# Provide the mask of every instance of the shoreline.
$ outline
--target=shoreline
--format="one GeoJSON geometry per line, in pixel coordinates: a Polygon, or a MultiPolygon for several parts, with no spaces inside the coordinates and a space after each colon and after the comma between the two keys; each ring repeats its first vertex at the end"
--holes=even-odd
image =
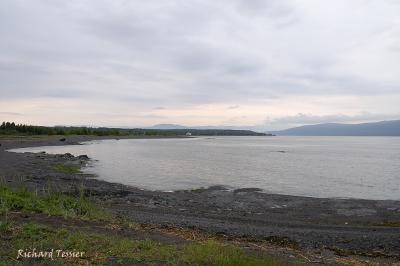
{"type": "Polygon", "coordinates": [[[60,142],[58,137],[49,137],[26,139],[0,139],[0,174],[11,187],[23,184],[32,189],[39,189],[51,182],[55,189],[69,193],[74,193],[83,185],[85,192],[91,199],[117,214],[124,215],[144,224],[190,228],[213,234],[236,238],[247,238],[297,248],[316,256],[331,256],[342,254],[364,256],[370,259],[379,259],[400,260],[400,226],[389,226],[400,221],[400,201],[329,198],[319,198],[273,194],[249,188],[245,189],[227,190],[220,186],[190,190],[181,190],[172,192],[152,191],[104,181],[94,178],[90,175],[61,173],[50,170],[51,165],[62,164],[80,165],[85,161],[75,157],[66,157],[58,155],[5,152],[7,149],[28,147],[79,144],[79,142],[102,139],[121,139],[125,137],[67,136],[65,141],[60,142]]]}
{"type": "MultiPolygon", "coordinates": [[[[82,145],[89,144],[94,141],[101,140],[117,140],[142,139],[146,140],[151,139],[189,139],[204,138],[204,136],[121,136],[99,136],[83,135],[85,136],[72,135],[69,139],[64,142],[57,142],[57,136],[50,136],[51,140],[45,137],[33,138],[28,141],[24,136],[20,138],[25,141],[15,142],[12,138],[13,145],[14,147],[4,151],[8,152],[25,153],[33,153],[44,152],[43,150],[27,151],[18,151],[18,149],[24,149],[57,146],[74,145],[82,145]]],[[[384,201],[396,201],[400,203],[400,198],[381,198],[373,197],[369,198],[363,197],[339,196],[323,196],[308,194],[296,193],[288,194],[284,192],[271,191],[260,187],[245,186],[240,187],[219,183],[207,185],[200,185],[196,187],[188,187],[173,189],[151,188],[134,184],[124,183],[117,181],[110,181],[104,178],[104,181],[111,183],[115,183],[136,188],[139,189],[154,192],[168,192],[170,193],[182,191],[190,191],[214,189],[217,187],[221,190],[230,191],[235,193],[239,192],[253,192],[292,197],[312,198],[316,199],[349,200],[361,200],[384,201]]],[[[90,172],[85,172],[86,175],[102,180],[100,176],[90,172]]],[[[55,152],[49,152],[48,156],[57,155],[55,152]]],[[[89,164],[98,160],[92,159],[88,160],[89,164]]],[[[84,165],[82,168],[88,167],[90,165],[84,165]]],[[[77,157],[81,154],[75,153],[77,157]]],[[[207,140],[210,137],[206,137],[207,140]]]]}

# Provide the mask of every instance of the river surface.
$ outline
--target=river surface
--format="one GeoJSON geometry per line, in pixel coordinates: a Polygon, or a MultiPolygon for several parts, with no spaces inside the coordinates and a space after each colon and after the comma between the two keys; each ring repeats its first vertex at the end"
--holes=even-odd
{"type": "Polygon", "coordinates": [[[400,138],[396,137],[285,137],[209,137],[174,139],[151,139],[105,140],[85,142],[84,145],[52,146],[19,149],[13,150],[20,152],[34,152],[45,151],[52,154],[69,153],[76,155],[87,154],[94,161],[83,171],[96,174],[99,178],[107,181],[121,183],[146,189],[167,191],[223,185],[229,188],[259,188],[272,193],[318,197],[325,198],[330,197],[347,198],[382,199],[400,200],[400,138]]]}

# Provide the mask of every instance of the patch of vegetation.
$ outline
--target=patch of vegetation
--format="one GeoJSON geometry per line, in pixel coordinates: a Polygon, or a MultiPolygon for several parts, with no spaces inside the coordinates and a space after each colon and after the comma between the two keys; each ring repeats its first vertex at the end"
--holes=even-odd
{"type": "Polygon", "coordinates": [[[398,255],[388,254],[383,252],[379,250],[369,252],[354,250],[343,249],[335,246],[331,247],[326,247],[326,249],[333,251],[336,255],[341,256],[349,256],[351,255],[368,257],[377,258],[392,258],[399,259],[399,257],[398,255]]]}
{"type": "Polygon", "coordinates": [[[16,263],[42,265],[86,265],[123,264],[130,265],[134,264],[155,265],[283,265],[275,259],[267,259],[247,254],[240,247],[215,241],[192,242],[188,244],[165,244],[150,240],[135,240],[116,234],[114,230],[140,230],[140,226],[123,218],[117,218],[99,209],[82,196],[75,197],[59,193],[51,193],[46,196],[38,196],[26,189],[12,190],[4,185],[0,185],[0,265],[15,265],[16,263]],[[24,213],[42,213],[52,216],[62,216],[72,221],[67,228],[54,228],[42,224],[13,221],[12,215],[7,214],[12,211],[16,211],[24,213]],[[86,230],[75,225],[73,219],[101,220],[105,222],[104,229],[90,233],[86,230]],[[16,261],[18,250],[32,251],[33,247],[38,251],[50,251],[54,249],[53,257],[54,261],[48,258],[26,258],[16,261]],[[84,252],[83,257],[72,257],[66,258],[56,257],[57,250],[77,252],[84,252]]]}
{"type": "Polygon", "coordinates": [[[395,227],[400,227],[400,221],[385,221],[383,222],[375,225],[380,226],[395,227]]]}
{"type": "Polygon", "coordinates": [[[266,237],[265,240],[271,243],[273,243],[280,246],[285,247],[290,247],[294,249],[298,249],[299,247],[297,242],[287,237],[271,236],[270,237],[266,237]]]}
{"type": "Polygon", "coordinates": [[[72,174],[76,174],[81,172],[80,167],[81,166],[75,165],[61,164],[58,164],[51,166],[50,169],[57,172],[61,173],[72,174]]]}
{"type": "Polygon", "coordinates": [[[94,220],[105,220],[110,219],[110,215],[93,204],[86,198],[82,196],[80,197],[75,197],[56,192],[55,192],[43,197],[38,196],[24,188],[21,188],[15,191],[5,186],[0,185],[0,213],[3,214],[12,211],[18,211],[40,213],[56,216],[62,216],[68,218],[74,218],[94,220]]]}
{"type": "Polygon", "coordinates": [[[387,221],[382,221],[384,222],[373,224],[376,226],[380,226],[395,227],[400,227],[400,221],[393,221],[385,220],[387,221]]]}
{"type": "Polygon", "coordinates": [[[10,232],[12,227],[12,222],[8,220],[0,220],[0,235],[5,234],[10,232]]]}
{"type": "Polygon", "coordinates": [[[200,188],[196,188],[189,190],[192,192],[202,192],[207,189],[204,187],[198,187],[200,188]]]}
{"type": "MultiPolygon", "coordinates": [[[[53,249],[58,249],[66,251],[84,252],[83,258],[58,258],[54,257],[54,262],[75,265],[95,264],[102,265],[108,262],[113,258],[115,263],[125,263],[129,265],[135,263],[166,265],[282,265],[277,260],[268,260],[248,255],[243,252],[240,248],[230,245],[223,244],[213,241],[209,241],[184,245],[168,245],[149,240],[132,240],[122,237],[97,234],[91,234],[78,231],[72,232],[65,229],[54,229],[37,224],[30,223],[13,227],[11,232],[8,233],[8,244],[0,249],[0,260],[4,261],[6,265],[14,265],[18,249],[26,249],[31,250],[33,246],[38,250],[47,251],[53,249]],[[10,259],[10,255],[15,257],[10,259]]],[[[36,262],[49,263],[49,259],[34,259],[36,262]]],[[[28,262],[32,262],[32,259],[22,259],[28,262]]]]}

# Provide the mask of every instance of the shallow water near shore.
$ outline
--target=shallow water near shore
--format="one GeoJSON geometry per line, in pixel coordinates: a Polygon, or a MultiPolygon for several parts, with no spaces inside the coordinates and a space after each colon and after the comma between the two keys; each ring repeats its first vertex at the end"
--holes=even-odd
{"type": "Polygon", "coordinates": [[[69,153],[76,155],[87,154],[93,161],[90,167],[84,168],[85,172],[96,174],[101,179],[111,182],[121,183],[146,189],[168,191],[172,190],[193,189],[215,185],[222,185],[232,188],[260,188],[270,193],[318,197],[325,198],[332,197],[400,200],[400,138],[392,137],[201,137],[199,138],[171,139],[139,139],[105,140],[86,142],[82,145],[50,146],[18,149],[12,150],[18,152],[36,152],[45,151],[52,154],[69,153]]]}

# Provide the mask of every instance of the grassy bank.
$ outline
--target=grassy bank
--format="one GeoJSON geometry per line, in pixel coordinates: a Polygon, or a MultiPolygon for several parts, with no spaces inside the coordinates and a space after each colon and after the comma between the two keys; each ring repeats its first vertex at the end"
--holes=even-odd
{"type": "Polygon", "coordinates": [[[279,261],[249,255],[240,248],[236,246],[222,242],[208,240],[199,242],[166,243],[149,239],[136,239],[132,236],[143,234],[135,224],[114,216],[104,211],[83,197],[77,197],[56,193],[52,193],[46,196],[38,196],[25,189],[13,190],[3,185],[0,188],[0,265],[14,265],[18,262],[24,262],[31,264],[47,265],[54,262],[61,264],[72,265],[103,264],[107,263],[124,264],[141,263],[145,265],[151,264],[186,265],[282,265],[279,261]],[[54,250],[53,261],[49,258],[25,258],[17,260],[18,250],[31,251],[34,247],[37,252],[54,250]],[[57,257],[56,250],[71,251],[76,253],[83,252],[83,256],[75,257],[57,257]],[[26,216],[30,219],[18,219],[26,216]]]}
{"type": "MultiPolygon", "coordinates": [[[[113,261],[119,263],[135,262],[158,263],[173,265],[275,265],[280,265],[275,261],[268,261],[260,258],[250,257],[237,247],[230,245],[224,245],[218,242],[210,241],[199,243],[192,243],[184,245],[167,245],[151,240],[131,240],[127,238],[113,236],[101,234],[92,234],[78,231],[73,232],[65,229],[54,229],[39,224],[30,223],[21,225],[14,225],[10,224],[1,226],[2,234],[7,232],[8,238],[7,245],[1,249],[1,256],[7,260],[7,256],[11,254],[16,254],[16,248],[26,250],[30,250],[35,246],[37,250],[48,251],[52,249],[58,250],[78,252],[85,252],[81,258],[53,258],[60,262],[77,265],[86,262],[93,264],[102,264],[113,261]]],[[[12,263],[14,258],[9,258],[9,262],[12,263]]],[[[36,259],[38,263],[41,260],[36,259]]],[[[42,259],[43,263],[46,259],[42,259]]]]}
{"type": "Polygon", "coordinates": [[[81,166],[76,165],[58,164],[54,165],[50,168],[50,169],[56,172],[70,174],[77,174],[81,172],[80,167],[81,166]]]}
{"type": "Polygon", "coordinates": [[[77,197],[70,196],[56,192],[50,193],[46,196],[41,197],[29,191],[25,188],[21,188],[15,191],[3,185],[0,188],[0,212],[2,216],[7,217],[7,214],[11,211],[17,211],[31,213],[42,213],[51,216],[61,216],[67,218],[76,218],[88,220],[110,220],[112,216],[100,209],[90,202],[83,196],[77,197]]]}

